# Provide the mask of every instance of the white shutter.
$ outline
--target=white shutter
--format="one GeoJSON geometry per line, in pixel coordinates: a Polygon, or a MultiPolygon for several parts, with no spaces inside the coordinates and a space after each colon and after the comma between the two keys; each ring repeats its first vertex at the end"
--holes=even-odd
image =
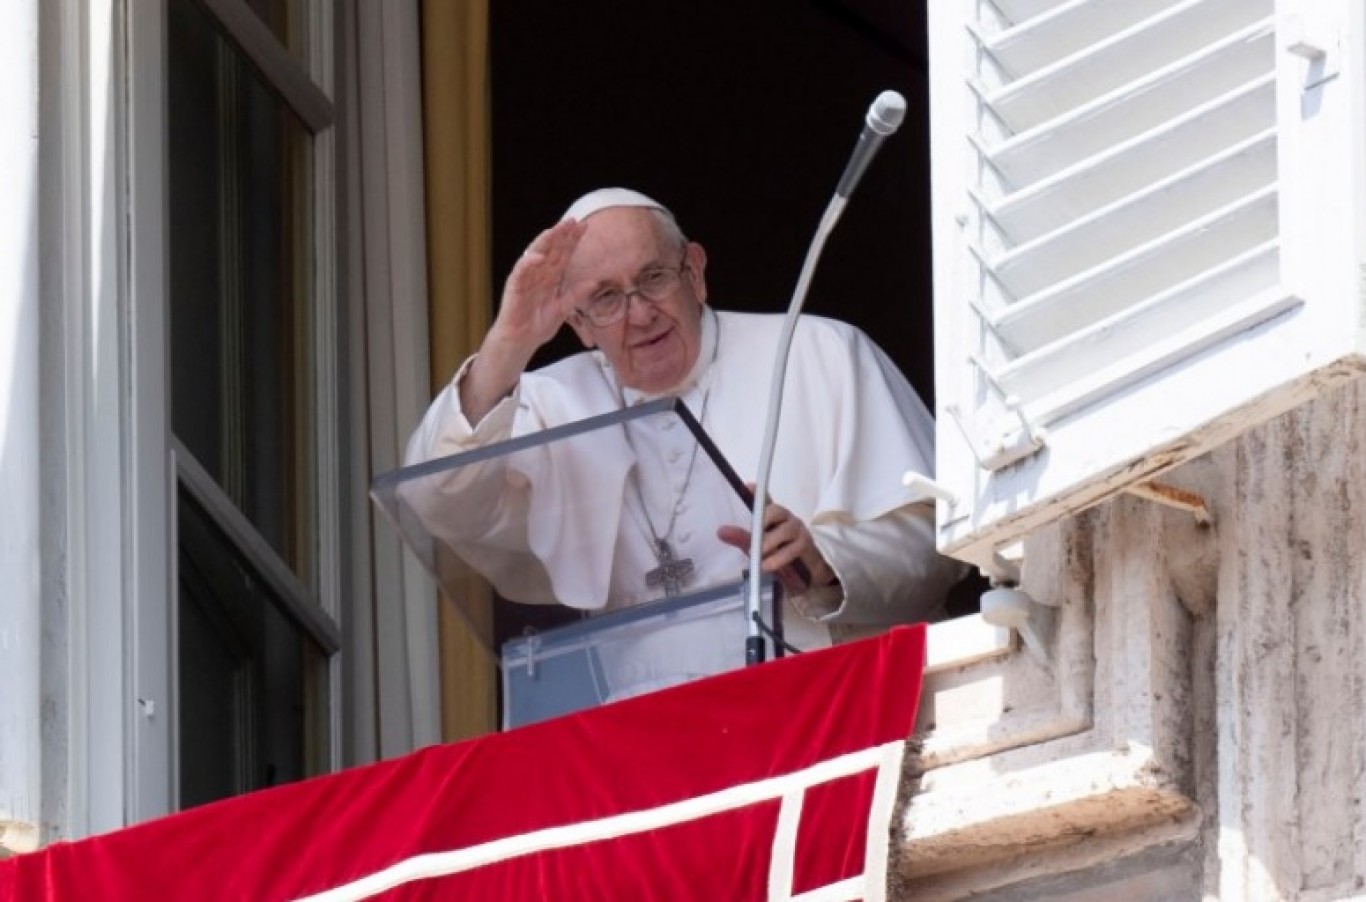
{"type": "Polygon", "coordinates": [[[940,548],[979,564],[1030,529],[1202,451],[1363,367],[1358,263],[1363,253],[1362,0],[929,0],[939,479],[957,500],[940,505],[940,548]]]}

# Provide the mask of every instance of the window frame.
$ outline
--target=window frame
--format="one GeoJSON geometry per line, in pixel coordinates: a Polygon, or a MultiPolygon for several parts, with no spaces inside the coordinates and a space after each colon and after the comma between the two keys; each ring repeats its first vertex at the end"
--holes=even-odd
{"type": "MultiPolygon", "coordinates": [[[[67,263],[62,295],[65,319],[60,368],[70,372],[63,395],[67,460],[64,479],[66,544],[72,549],[63,566],[69,589],[70,813],[62,832],[73,837],[97,833],[171,812],[178,807],[178,748],[176,719],[175,502],[180,473],[194,469],[170,430],[166,198],[166,0],[65,0],[45,9],[45,76],[55,80],[61,143],[60,256],[67,263]]],[[[311,263],[316,269],[310,302],[316,328],[311,341],[317,360],[312,430],[317,440],[318,589],[311,599],[291,591],[288,613],[330,653],[327,763],[340,766],[340,551],[337,383],[335,156],[331,103],[334,16],[331,2],[308,4],[309,68],[252,32],[251,22],[265,29],[242,0],[213,0],[258,69],[279,69],[282,56],[309,80],[285,77],[282,97],[301,97],[313,134],[311,263]]]]}
{"type": "MultiPolygon", "coordinates": [[[[167,429],[175,460],[173,483],[176,491],[188,491],[270,584],[283,611],[328,655],[327,748],[324,756],[331,770],[341,765],[341,579],[340,464],[337,449],[341,436],[338,384],[339,374],[337,297],[336,140],[337,113],[331,94],[334,85],[335,37],[333,4],[327,0],[305,2],[303,61],[290,51],[243,0],[198,0],[225,39],[253,66],[263,85],[274,91],[309,132],[311,182],[308,200],[312,222],[308,260],[312,267],[308,305],[312,334],[309,338],[314,377],[309,415],[314,478],[308,497],[316,525],[313,591],[294,576],[290,567],[255,530],[183,444],[167,429]]],[[[176,662],[178,653],[173,626],[169,661],[176,662]]],[[[173,598],[177,583],[173,578],[170,589],[173,598]]]]}

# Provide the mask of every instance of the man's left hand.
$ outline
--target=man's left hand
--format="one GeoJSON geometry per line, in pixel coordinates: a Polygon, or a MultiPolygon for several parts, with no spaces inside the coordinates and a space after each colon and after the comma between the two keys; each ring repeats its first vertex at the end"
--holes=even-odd
{"type": "MultiPolygon", "coordinates": [[[[814,587],[829,585],[835,581],[835,573],[817,547],[805,522],[782,506],[774,503],[770,503],[765,507],[761,565],[762,572],[775,574],[788,592],[795,595],[803,593],[814,587]],[[802,563],[810,575],[809,583],[801,578],[793,564],[798,561],[802,563]]],[[[750,543],[750,530],[739,526],[721,526],[716,533],[720,540],[748,554],[750,543]]]]}

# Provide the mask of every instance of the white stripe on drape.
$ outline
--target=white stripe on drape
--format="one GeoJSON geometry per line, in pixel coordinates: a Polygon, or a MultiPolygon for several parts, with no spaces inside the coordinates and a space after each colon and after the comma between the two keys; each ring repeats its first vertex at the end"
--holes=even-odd
{"type": "MultiPolygon", "coordinates": [[[[881,772],[892,761],[900,761],[901,740],[850,753],[786,775],[732,787],[717,792],[653,808],[507,837],[459,850],[415,856],[351,883],[308,897],[299,902],[354,902],[366,899],[408,883],[466,872],[483,866],[541,852],[617,838],[697,820],[701,818],[804,792],[806,788],[876,768],[881,772]]],[[[854,879],[859,888],[858,894],[832,896],[804,894],[801,899],[849,899],[861,897],[868,882],[885,880],[885,875],[866,874],[854,879]]],[[[843,881],[834,887],[842,887],[851,881],[843,881]]],[[[791,866],[786,880],[791,884],[791,866]]]]}

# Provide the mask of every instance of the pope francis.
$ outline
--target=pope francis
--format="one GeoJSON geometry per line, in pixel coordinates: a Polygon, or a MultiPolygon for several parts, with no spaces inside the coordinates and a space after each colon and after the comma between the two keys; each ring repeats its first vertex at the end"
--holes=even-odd
{"type": "MultiPolygon", "coordinates": [[[[406,463],[420,463],[669,395],[681,399],[743,479],[752,479],[758,465],[768,384],[782,326],[781,315],[717,311],[708,303],[705,250],[686,238],[669,210],[637,191],[608,187],[583,196],[528,246],[507,279],[497,316],[477,353],[465,361],[433,403],[408,444],[406,463]],[[532,355],[567,323],[587,350],[539,370],[527,371],[532,355]]],[[[886,355],[861,331],[834,320],[804,315],[793,338],[763,543],[763,567],[785,586],[787,641],[809,648],[895,624],[930,619],[964,568],[935,552],[932,509],[901,487],[905,470],[931,474],[934,424],[922,401],[886,355]]],[[[663,590],[678,591],[739,577],[749,546],[748,515],[736,496],[697,465],[697,448],[679,444],[666,419],[659,428],[622,429],[620,443],[564,458],[494,473],[478,489],[455,481],[420,500],[424,518],[468,547],[476,537],[515,533],[529,554],[489,557],[478,566],[504,595],[518,601],[560,603],[592,611],[638,604],[663,590]],[[617,514],[558,523],[577,509],[564,503],[568,485],[587,486],[617,514]],[[556,522],[557,545],[526,534],[536,522],[556,522]]],[[[715,638],[701,626],[641,653],[630,694],[707,673],[715,638]]]]}

